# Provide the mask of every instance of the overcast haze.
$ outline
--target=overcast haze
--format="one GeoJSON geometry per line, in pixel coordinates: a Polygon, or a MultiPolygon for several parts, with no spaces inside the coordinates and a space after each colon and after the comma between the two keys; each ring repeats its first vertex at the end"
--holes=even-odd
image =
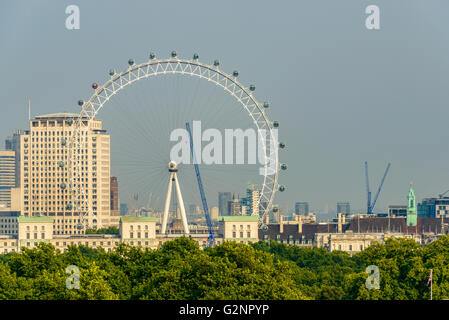
{"type": "Polygon", "coordinates": [[[272,106],[269,117],[280,122],[280,140],[285,141],[288,147],[279,157],[290,166],[287,171],[281,173],[280,182],[288,187],[285,193],[277,194],[277,202],[292,209],[295,201],[308,201],[313,211],[323,211],[327,203],[331,211],[338,201],[349,201],[353,210],[366,208],[364,161],[369,161],[371,187],[373,194],[389,161],[392,165],[376,207],[380,212],[390,204],[405,204],[409,184],[412,180],[418,200],[449,190],[448,147],[449,1],[439,1],[334,1],[109,1],[4,1],[0,2],[0,67],[3,75],[0,81],[1,115],[0,136],[2,141],[16,129],[27,127],[26,100],[31,99],[33,115],[65,111],[78,112],[77,99],[90,97],[92,82],[102,83],[107,77],[107,70],[111,67],[122,70],[131,56],[138,62],[146,60],[150,51],[166,57],[175,49],[181,57],[190,57],[195,52],[200,53],[200,60],[209,63],[218,58],[224,71],[239,70],[241,83],[256,83],[256,96],[260,101],[269,100],[272,106]],[[71,4],[79,5],[81,13],[81,30],[66,30],[65,25],[65,8],[71,4]],[[365,26],[365,8],[372,3],[380,7],[380,30],[367,30],[365,26]]]}

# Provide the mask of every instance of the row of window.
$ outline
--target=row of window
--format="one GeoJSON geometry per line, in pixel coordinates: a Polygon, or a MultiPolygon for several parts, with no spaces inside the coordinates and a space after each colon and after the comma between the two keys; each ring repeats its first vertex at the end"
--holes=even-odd
{"type": "MultiPolygon", "coordinates": [[[[233,225],[233,230],[236,230],[236,225],[233,225]]],[[[241,228],[239,229],[243,229],[244,228],[243,225],[238,226],[241,228]]],[[[250,225],[247,225],[247,229],[250,229],[250,225]]]]}
{"type": "MultiPolygon", "coordinates": [[[[52,131],[42,131],[36,130],[38,131],[32,131],[31,134],[33,136],[40,136],[44,137],[56,136],[62,135],[61,136],[71,135],[71,131],[70,130],[62,131],[53,130],[49,129],[52,131]],[[48,132],[48,136],[47,134],[48,132]]],[[[81,135],[86,135],[86,132],[84,131],[80,131],[81,135]]],[[[38,123],[37,122],[33,122],[33,126],[36,127],[38,123]]],[[[96,141],[96,137],[92,137],[92,141],[96,141]]],[[[27,142],[28,140],[27,136],[26,138],[25,136],[24,141],[27,142]]]]}
{"type": "MultiPolygon", "coordinates": [[[[67,160],[69,156],[65,155],[66,156],[60,155],[54,155],[52,156],[33,156],[32,155],[31,160],[36,160],[36,161],[41,160],[41,161],[46,160],[45,164],[47,164],[48,159],[49,160],[54,160],[52,161],[59,160],[67,160]]],[[[80,156],[79,156],[78,160],[83,160],[81,161],[79,162],[83,165],[86,164],[87,166],[88,162],[88,158],[87,156],[85,157],[82,155],[80,156]],[[87,160],[85,162],[84,159],[85,159],[87,160]]],[[[28,156],[25,156],[23,160],[25,161],[29,160],[28,156]]],[[[92,161],[92,164],[95,165],[98,163],[96,161],[92,161]]],[[[34,161],[33,162],[34,165],[34,161]]]]}
{"type": "MultiPolygon", "coordinates": [[[[36,231],[38,230],[38,227],[36,226],[34,226],[33,230],[36,231]]],[[[41,226],[41,230],[44,231],[45,231],[45,226],[41,226]]],[[[26,229],[28,231],[30,231],[30,226],[27,226],[26,229]]]]}
{"type": "Polygon", "coordinates": [[[15,224],[2,224],[1,223],[0,228],[5,229],[16,229],[17,227],[17,223],[15,224]]]}
{"type": "MultiPolygon", "coordinates": [[[[251,232],[247,232],[247,238],[251,238],[251,232]]],[[[240,238],[243,238],[244,236],[244,232],[240,232],[239,235],[240,233],[240,238]]],[[[235,230],[232,234],[233,238],[236,238],[236,233],[235,230]]]]}
{"type": "MultiPolygon", "coordinates": [[[[130,230],[134,230],[134,225],[130,225],[130,230]]],[[[137,230],[141,230],[141,225],[137,225],[137,230]]],[[[148,230],[148,225],[145,225],[145,230],[148,230]]]]}
{"type": "MultiPolygon", "coordinates": [[[[49,215],[54,215],[54,213],[60,210],[60,207],[36,207],[32,206],[31,209],[32,211],[36,212],[40,211],[49,213],[49,215]]],[[[98,206],[97,208],[96,206],[91,208],[95,216],[97,214],[98,206]]],[[[28,214],[29,207],[24,207],[25,215],[29,215],[28,214]]],[[[62,212],[58,212],[58,215],[62,215],[62,212]]],[[[71,209],[67,209],[67,211],[71,211],[71,209]]],[[[84,208],[87,208],[87,206],[84,206],[84,208]]]]}
{"type": "MultiPolygon", "coordinates": [[[[338,250],[342,250],[342,245],[339,244],[337,247],[334,243],[333,247],[334,251],[338,246],[338,250]]],[[[349,245],[349,251],[353,251],[353,245],[349,245]]],[[[359,245],[359,250],[362,251],[363,249],[363,245],[359,245]]]]}
{"type": "MultiPolygon", "coordinates": [[[[34,235],[33,233],[34,237],[33,239],[38,239],[38,233],[34,233],[34,235]]],[[[31,235],[32,234],[28,233],[26,235],[26,239],[30,239],[31,235]]],[[[45,232],[41,233],[41,239],[45,239],[45,233],[43,233],[45,232]]]]}
{"type": "MultiPolygon", "coordinates": [[[[68,199],[69,196],[65,195],[66,196],[60,195],[62,196],[56,195],[58,196],[53,195],[53,199],[68,199]]],[[[32,195],[33,200],[39,199],[40,198],[38,194],[36,195],[35,196],[33,192],[33,197],[32,195]]],[[[46,195],[45,198],[42,195],[41,199],[51,199],[51,195],[49,196],[46,195]]],[[[24,196],[24,199],[28,200],[29,198],[29,196],[24,196]]],[[[52,193],[50,189],[49,193],[52,193]]],[[[95,197],[96,199],[96,196],[92,196],[95,197]]],[[[44,193],[47,194],[47,192],[44,193]]],[[[42,191],[41,193],[43,193],[42,191]]],[[[54,191],[53,193],[55,193],[54,191]]],[[[87,196],[86,197],[87,199],[87,196]]]]}
{"type": "Polygon", "coordinates": [[[0,233],[7,234],[17,234],[17,230],[12,230],[6,229],[8,230],[4,230],[0,233]]]}
{"type": "MultiPolygon", "coordinates": [[[[134,238],[134,233],[132,232],[130,232],[130,237],[131,239],[134,238]]],[[[137,238],[141,238],[141,232],[137,232],[137,238]]],[[[148,234],[149,236],[148,232],[145,232],[145,238],[148,238],[149,237],[148,234]]]]}
{"type": "MultiPolygon", "coordinates": [[[[82,245],[89,246],[89,242],[84,242],[84,244],[80,241],[76,242],[73,241],[69,242],[61,242],[62,247],[63,246],[72,245],[82,245]]],[[[108,246],[114,245],[118,245],[118,241],[115,241],[113,244],[112,241],[99,241],[99,246],[107,245],[108,246]]],[[[92,242],[92,246],[96,246],[98,242],[94,241],[92,242]]],[[[60,242],[57,242],[55,243],[56,247],[60,246],[60,242]]]]}
{"type": "MultiPolygon", "coordinates": [[[[48,136],[52,136],[50,135],[56,136],[54,135],[59,136],[59,135],[64,136],[71,135],[71,131],[50,131],[49,133],[48,131],[48,136]]],[[[47,131],[32,131],[32,136],[47,136],[47,131]]],[[[33,126],[36,126],[35,122],[34,124],[33,122],[33,126]]],[[[28,138],[24,138],[26,139],[28,138]]],[[[28,140],[24,140],[26,141],[28,140]]]]}

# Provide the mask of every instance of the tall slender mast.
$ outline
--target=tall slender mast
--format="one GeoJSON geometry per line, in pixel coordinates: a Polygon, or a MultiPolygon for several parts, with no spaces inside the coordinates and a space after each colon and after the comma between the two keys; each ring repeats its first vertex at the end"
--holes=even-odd
{"type": "Polygon", "coordinates": [[[433,300],[433,277],[432,272],[433,274],[433,269],[431,269],[430,282],[431,280],[431,300],[433,300]]]}
{"type": "Polygon", "coordinates": [[[31,120],[30,105],[30,99],[28,99],[28,120],[30,121],[31,120]]]}

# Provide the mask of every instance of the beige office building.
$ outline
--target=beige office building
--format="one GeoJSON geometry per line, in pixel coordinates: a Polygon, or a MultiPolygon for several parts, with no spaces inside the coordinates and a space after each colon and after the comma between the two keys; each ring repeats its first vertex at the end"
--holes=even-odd
{"type": "Polygon", "coordinates": [[[259,241],[258,228],[258,217],[254,216],[218,216],[219,225],[219,229],[218,233],[221,234],[224,240],[227,241],[227,240],[234,241],[241,243],[251,243],[259,241]]]}
{"type": "Polygon", "coordinates": [[[78,174],[72,187],[71,178],[72,170],[68,167],[71,155],[70,140],[74,134],[74,123],[79,114],[63,113],[58,113],[38,116],[30,121],[30,130],[21,135],[20,147],[21,163],[21,181],[20,185],[21,211],[24,217],[34,217],[45,216],[53,218],[54,222],[53,231],[55,235],[68,235],[84,233],[76,227],[81,221],[80,214],[88,212],[88,226],[100,228],[113,224],[118,225],[118,216],[115,222],[110,220],[110,137],[102,127],[102,120],[93,120],[87,131],[82,133],[82,137],[86,137],[86,142],[78,152],[77,169],[78,174]]]}
{"type": "Polygon", "coordinates": [[[11,208],[11,189],[15,187],[15,152],[10,150],[6,150],[4,151],[0,151],[0,208],[11,208]]]}

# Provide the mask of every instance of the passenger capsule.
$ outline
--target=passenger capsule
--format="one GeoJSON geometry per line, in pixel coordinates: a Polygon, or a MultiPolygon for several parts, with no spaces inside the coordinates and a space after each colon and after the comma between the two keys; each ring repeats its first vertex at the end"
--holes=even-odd
{"type": "Polygon", "coordinates": [[[115,75],[115,70],[114,69],[110,69],[109,71],[109,75],[111,76],[115,75]]]}
{"type": "Polygon", "coordinates": [[[255,91],[256,88],[255,85],[250,85],[250,88],[249,86],[250,91],[255,91]]]}
{"type": "Polygon", "coordinates": [[[128,64],[131,66],[135,64],[133,63],[135,63],[133,59],[129,59],[128,62],[128,64]]]}
{"type": "Polygon", "coordinates": [[[273,206],[272,211],[274,212],[278,212],[279,210],[280,209],[276,206],[273,206]]]}
{"type": "Polygon", "coordinates": [[[268,230],[268,226],[265,224],[264,223],[261,227],[262,230],[264,231],[268,230]]]}
{"type": "Polygon", "coordinates": [[[217,66],[215,67],[219,66],[220,62],[219,64],[219,60],[215,60],[214,62],[214,66],[217,66]]]}
{"type": "Polygon", "coordinates": [[[154,57],[156,57],[154,53],[150,53],[149,58],[152,60],[156,58],[154,57]]]}
{"type": "Polygon", "coordinates": [[[66,122],[68,125],[72,125],[73,121],[73,119],[72,118],[68,118],[66,121],[66,122]]]}
{"type": "Polygon", "coordinates": [[[59,161],[58,164],[59,167],[64,167],[64,162],[63,161],[59,161]]]}
{"type": "Polygon", "coordinates": [[[172,51],[171,54],[171,55],[173,58],[177,57],[177,52],[176,51],[172,51]]]}
{"type": "Polygon", "coordinates": [[[264,102],[263,106],[264,108],[268,108],[269,107],[269,103],[268,102],[264,102]]]}
{"type": "Polygon", "coordinates": [[[239,72],[236,70],[233,71],[233,76],[236,77],[239,75],[239,72]]]}
{"type": "Polygon", "coordinates": [[[72,203],[68,203],[66,207],[66,210],[71,210],[73,208],[72,203]]]}
{"type": "Polygon", "coordinates": [[[283,170],[287,170],[288,166],[285,164],[281,164],[281,169],[283,170]]]}
{"type": "Polygon", "coordinates": [[[278,121],[274,121],[273,123],[273,127],[278,128],[279,126],[279,122],[278,121]]]}
{"type": "Polygon", "coordinates": [[[196,52],[193,56],[193,60],[198,60],[199,58],[199,56],[196,52]]]}
{"type": "Polygon", "coordinates": [[[79,106],[83,106],[84,102],[83,100],[78,100],[78,104],[79,106]]]}
{"type": "Polygon", "coordinates": [[[83,230],[83,225],[80,223],[76,225],[77,229],[81,230],[82,228],[83,230]]]}
{"type": "Polygon", "coordinates": [[[286,143],[280,142],[279,145],[280,148],[283,149],[284,149],[286,145],[284,144],[286,143]]]}
{"type": "Polygon", "coordinates": [[[279,191],[281,192],[285,191],[285,186],[281,185],[280,187],[279,185],[279,191]]]}
{"type": "Polygon", "coordinates": [[[97,83],[94,83],[93,82],[92,87],[95,91],[98,87],[98,84],[97,83]]]}
{"type": "Polygon", "coordinates": [[[63,189],[65,189],[67,186],[64,182],[60,184],[60,187],[63,189]]]}
{"type": "Polygon", "coordinates": [[[62,138],[61,141],[61,145],[64,146],[65,146],[67,142],[65,138],[62,138]]]}

